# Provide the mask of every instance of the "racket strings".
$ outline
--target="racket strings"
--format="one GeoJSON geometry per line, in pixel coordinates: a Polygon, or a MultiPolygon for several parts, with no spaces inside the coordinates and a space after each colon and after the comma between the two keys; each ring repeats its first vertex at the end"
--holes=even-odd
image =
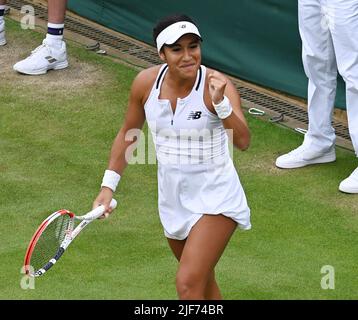
{"type": "Polygon", "coordinates": [[[73,219],[69,215],[65,214],[66,215],[61,215],[50,223],[42,233],[37,242],[32,254],[31,259],[31,265],[34,269],[36,271],[40,269],[46,265],[55,255],[60,247],[67,234],[72,231],[73,227],[73,219]]]}

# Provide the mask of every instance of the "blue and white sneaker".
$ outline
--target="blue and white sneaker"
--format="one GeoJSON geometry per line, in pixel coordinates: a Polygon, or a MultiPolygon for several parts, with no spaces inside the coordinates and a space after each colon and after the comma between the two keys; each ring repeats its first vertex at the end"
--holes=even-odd
{"type": "Polygon", "coordinates": [[[7,42],[6,43],[5,32],[5,23],[4,21],[0,21],[0,46],[2,46],[6,44],[7,42]]]}
{"type": "Polygon", "coordinates": [[[61,45],[59,48],[55,48],[49,45],[46,39],[44,39],[42,45],[33,50],[30,56],[25,59],[18,62],[13,66],[13,69],[18,72],[24,74],[33,75],[37,75],[46,74],[49,69],[57,70],[66,68],[68,65],[66,46],[65,42],[61,40],[61,45]]]}

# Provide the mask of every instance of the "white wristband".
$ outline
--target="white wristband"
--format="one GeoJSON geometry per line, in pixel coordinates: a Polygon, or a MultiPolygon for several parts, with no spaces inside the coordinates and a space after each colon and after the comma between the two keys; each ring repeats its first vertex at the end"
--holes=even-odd
{"type": "Polygon", "coordinates": [[[104,174],[102,182],[101,187],[107,187],[111,189],[114,193],[116,190],[116,189],[121,177],[119,174],[112,170],[105,170],[105,174],[104,174]]]}
{"type": "Polygon", "coordinates": [[[228,98],[224,95],[224,98],[219,104],[215,104],[213,101],[212,103],[219,118],[221,119],[225,119],[230,116],[233,110],[230,102],[228,98]]]}

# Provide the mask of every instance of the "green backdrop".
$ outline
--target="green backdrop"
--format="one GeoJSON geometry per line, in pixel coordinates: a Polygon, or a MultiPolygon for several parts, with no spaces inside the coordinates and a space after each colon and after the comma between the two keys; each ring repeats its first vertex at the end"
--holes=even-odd
{"type": "MultiPolygon", "coordinates": [[[[152,30],[157,21],[164,16],[174,13],[184,13],[192,17],[198,25],[203,38],[203,63],[219,70],[248,81],[297,96],[307,98],[307,79],[304,73],[301,58],[301,43],[298,31],[297,6],[297,0],[195,0],[106,0],[102,1],[86,0],[69,0],[68,8],[78,14],[105,26],[150,44],[154,45],[152,38],[152,30]]],[[[339,108],[345,109],[344,82],[339,77],[336,104],[339,108]]]]}

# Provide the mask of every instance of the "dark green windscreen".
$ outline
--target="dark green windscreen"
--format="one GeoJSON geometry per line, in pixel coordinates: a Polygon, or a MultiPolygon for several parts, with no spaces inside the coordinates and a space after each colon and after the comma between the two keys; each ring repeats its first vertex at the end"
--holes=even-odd
{"type": "MultiPolygon", "coordinates": [[[[175,13],[184,13],[190,16],[198,25],[203,38],[203,63],[207,65],[239,78],[267,87],[305,98],[307,94],[307,79],[304,73],[301,58],[301,43],[298,30],[297,7],[297,0],[195,0],[107,0],[103,1],[85,0],[69,0],[68,8],[78,14],[105,26],[145,42],[153,45],[152,34],[153,26],[164,16],[175,13]]],[[[336,106],[345,109],[344,82],[339,77],[336,106]]]]}

